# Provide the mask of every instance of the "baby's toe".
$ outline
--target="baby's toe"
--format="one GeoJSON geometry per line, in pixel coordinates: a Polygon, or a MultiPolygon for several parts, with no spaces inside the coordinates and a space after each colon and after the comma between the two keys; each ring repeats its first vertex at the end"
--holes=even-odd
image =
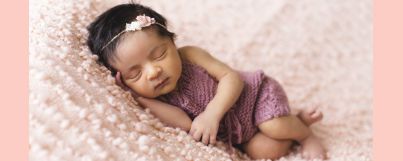
{"type": "Polygon", "coordinates": [[[322,112],[318,110],[316,111],[310,115],[312,119],[318,120],[322,118],[323,116],[322,112]]]}

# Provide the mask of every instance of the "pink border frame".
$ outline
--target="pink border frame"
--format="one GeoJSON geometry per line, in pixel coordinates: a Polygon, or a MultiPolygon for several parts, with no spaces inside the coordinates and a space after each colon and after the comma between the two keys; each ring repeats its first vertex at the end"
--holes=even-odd
{"type": "MultiPolygon", "coordinates": [[[[403,87],[403,74],[399,74],[403,68],[403,22],[399,15],[403,15],[403,1],[382,0],[378,0],[374,2],[374,102],[374,160],[380,161],[385,160],[395,160],[398,158],[402,158],[400,145],[403,145],[403,130],[401,129],[403,121],[402,115],[403,111],[402,95],[403,87]]],[[[3,54],[0,65],[2,77],[0,85],[2,101],[0,123],[3,129],[0,134],[1,142],[1,160],[28,160],[28,84],[28,26],[28,1],[6,1],[1,5],[0,14],[2,22],[0,42],[3,54]]]]}
{"type": "Polygon", "coordinates": [[[402,151],[403,140],[402,142],[403,131],[402,127],[403,119],[402,115],[403,111],[403,95],[401,91],[403,91],[403,74],[399,74],[403,68],[403,22],[399,15],[403,15],[403,1],[399,1],[385,0],[377,0],[373,2],[374,10],[373,14],[374,22],[374,119],[374,160],[381,161],[388,161],[397,160],[397,158],[403,158],[402,151]]]}
{"type": "Polygon", "coordinates": [[[28,80],[28,20],[28,1],[4,1],[0,8],[1,27],[0,32],[1,37],[0,40],[2,54],[0,66],[1,79],[0,88],[1,94],[0,96],[2,105],[0,107],[1,111],[0,122],[2,129],[0,133],[0,142],[1,160],[18,161],[28,160],[28,89],[29,85],[28,80]]]}

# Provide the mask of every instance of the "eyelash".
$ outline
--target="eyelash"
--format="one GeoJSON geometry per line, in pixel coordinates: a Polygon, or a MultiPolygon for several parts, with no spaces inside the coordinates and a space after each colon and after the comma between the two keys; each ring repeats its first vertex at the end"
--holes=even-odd
{"type": "Polygon", "coordinates": [[[129,80],[137,80],[138,78],[142,73],[143,72],[139,71],[138,74],[134,75],[134,76],[129,78],[129,80]]]}
{"type": "Polygon", "coordinates": [[[165,50],[160,56],[155,59],[158,60],[159,60],[166,55],[166,51],[168,50],[165,50]]]}

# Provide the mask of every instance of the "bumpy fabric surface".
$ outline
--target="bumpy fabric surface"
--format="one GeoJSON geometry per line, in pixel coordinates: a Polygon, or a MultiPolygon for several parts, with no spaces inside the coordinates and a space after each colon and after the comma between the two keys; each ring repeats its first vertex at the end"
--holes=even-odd
{"type": "MultiPolygon", "coordinates": [[[[285,88],[292,110],[318,105],[324,113],[323,121],[313,126],[313,130],[323,142],[328,151],[329,161],[372,161],[372,46],[372,2],[368,0],[278,0],[274,1],[260,0],[247,1],[241,0],[191,0],[148,0],[142,2],[163,14],[169,21],[168,28],[177,34],[177,46],[196,45],[208,50],[214,56],[238,70],[247,71],[262,70],[277,80],[285,88]]],[[[72,161],[79,160],[115,160],[119,161],[148,160],[248,160],[247,156],[238,152],[231,155],[222,142],[213,147],[194,142],[185,132],[164,126],[159,120],[140,108],[128,93],[116,86],[108,71],[96,63],[97,58],[92,56],[85,44],[87,34],[86,27],[95,17],[108,8],[127,1],[105,0],[31,0],[29,8],[29,150],[29,157],[31,161],[64,160],[72,161]]],[[[296,161],[303,160],[296,146],[289,155],[282,157],[279,161],[296,161]]]]}
{"type": "MultiPolygon", "coordinates": [[[[218,138],[223,141],[225,141],[230,144],[240,144],[249,140],[258,130],[257,125],[267,120],[277,117],[288,115],[290,112],[286,95],[281,86],[273,79],[267,76],[266,77],[262,71],[258,71],[254,72],[239,72],[241,78],[244,82],[244,87],[239,98],[235,103],[223,117],[220,123],[218,134],[218,138]]],[[[186,61],[182,59],[182,73],[177,85],[177,89],[170,93],[159,97],[163,101],[176,106],[182,109],[190,116],[192,120],[205,110],[208,104],[213,98],[217,90],[218,82],[201,67],[186,61]]]]}

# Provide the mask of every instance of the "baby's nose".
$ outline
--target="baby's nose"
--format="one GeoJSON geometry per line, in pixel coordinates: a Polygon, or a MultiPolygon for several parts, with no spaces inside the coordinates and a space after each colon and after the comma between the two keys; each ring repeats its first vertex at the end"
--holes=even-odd
{"type": "Polygon", "coordinates": [[[148,65],[147,70],[147,79],[150,80],[157,78],[158,78],[158,77],[160,74],[162,70],[162,68],[158,66],[152,65],[148,65]]]}

